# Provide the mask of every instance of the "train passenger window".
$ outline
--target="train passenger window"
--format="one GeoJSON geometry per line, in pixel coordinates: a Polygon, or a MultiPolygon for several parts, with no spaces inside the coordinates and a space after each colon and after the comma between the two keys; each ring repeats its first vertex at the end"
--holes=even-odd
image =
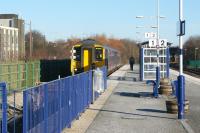
{"type": "Polygon", "coordinates": [[[101,48],[95,48],[95,54],[96,60],[101,61],[103,58],[103,49],[101,48]]]}
{"type": "Polygon", "coordinates": [[[74,48],[76,51],[75,56],[76,54],[76,59],[74,60],[79,61],[81,61],[81,47],[74,47],[74,48]]]}

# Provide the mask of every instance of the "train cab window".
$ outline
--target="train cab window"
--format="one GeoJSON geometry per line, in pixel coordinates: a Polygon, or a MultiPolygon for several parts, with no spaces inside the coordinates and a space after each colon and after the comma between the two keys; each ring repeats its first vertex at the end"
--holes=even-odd
{"type": "Polygon", "coordinates": [[[76,59],[74,60],[79,61],[81,61],[81,47],[74,47],[75,51],[76,49],[75,57],[76,55],[76,59]]]}
{"type": "Polygon", "coordinates": [[[96,48],[95,49],[95,56],[96,60],[101,61],[102,61],[103,57],[103,49],[99,47],[98,47],[96,48]]]}

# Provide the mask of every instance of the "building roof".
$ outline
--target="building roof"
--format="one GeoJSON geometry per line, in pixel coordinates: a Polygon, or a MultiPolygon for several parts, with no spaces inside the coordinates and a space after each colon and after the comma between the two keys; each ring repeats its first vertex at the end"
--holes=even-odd
{"type": "Polygon", "coordinates": [[[18,15],[16,14],[0,14],[0,19],[18,19],[18,15]]]}

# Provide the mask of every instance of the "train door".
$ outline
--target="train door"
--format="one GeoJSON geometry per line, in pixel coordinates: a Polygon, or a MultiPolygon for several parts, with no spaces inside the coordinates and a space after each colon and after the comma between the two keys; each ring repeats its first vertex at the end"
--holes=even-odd
{"type": "Polygon", "coordinates": [[[83,67],[84,71],[86,71],[90,70],[92,62],[92,50],[90,49],[84,49],[83,52],[83,67]]]}

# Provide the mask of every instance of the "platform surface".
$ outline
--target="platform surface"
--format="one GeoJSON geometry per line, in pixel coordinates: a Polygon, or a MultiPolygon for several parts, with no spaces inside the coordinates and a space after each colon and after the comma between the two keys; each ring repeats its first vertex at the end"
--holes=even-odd
{"type": "MultiPolygon", "coordinates": [[[[198,102],[200,97],[200,79],[194,78],[190,76],[186,75],[186,95],[187,99],[189,99],[191,104],[190,111],[186,116],[186,119],[182,121],[178,120],[176,114],[168,114],[166,111],[165,101],[169,98],[168,97],[159,95],[161,96],[157,99],[152,97],[152,86],[147,85],[143,82],[139,81],[139,65],[134,66],[134,71],[130,71],[128,65],[125,65],[117,71],[108,77],[108,89],[99,97],[97,101],[93,104],[81,115],[80,119],[73,122],[71,128],[67,128],[62,132],[79,133],[143,133],[188,133],[199,132],[200,127],[200,102],[198,102]]],[[[178,74],[179,73],[171,69],[170,74],[170,79],[176,79],[178,74]]]]}
{"type": "MultiPolygon", "coordinates": [[[[109,79],[112,80],[117,80],[120,82],[113,91],[112,94],[107,101],[94,120],[87,130],[86,133],[182,133],[186,132],[186,131],[175,115],[166,113],[165,101],[166,99],[165,97],[157,98],[159,99],[152,98],[152,86],[148,86],[143,82],[139,82],[139,67],[137,66],[134,67],[134,71],[130,71],[128,65],[126,65],[121,69],[117,71],[125,71],[124,75],[119,75],[117,79],[117,77],[110,76],[109,79]]],[[[98,110],[95,108],[89,108],[92,110],[98,110]]]]}

